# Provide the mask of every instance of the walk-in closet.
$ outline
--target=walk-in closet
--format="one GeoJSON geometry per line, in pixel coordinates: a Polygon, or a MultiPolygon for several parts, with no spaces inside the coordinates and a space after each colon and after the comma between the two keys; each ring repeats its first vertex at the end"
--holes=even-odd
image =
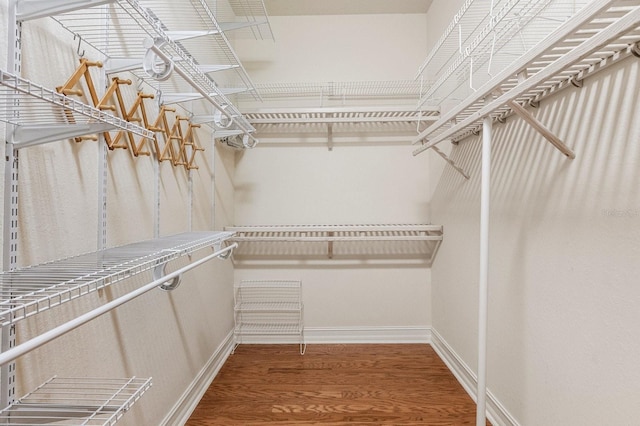
{"type": "Polygon", "coordinates": [[[0,132],[3,136],[0,301],[0,425],[121,425],[368,424],[548,426],[635,425],[640,417],[640,342],[640,83],[640,0],[4,0],[0,7],[0,132]]]}

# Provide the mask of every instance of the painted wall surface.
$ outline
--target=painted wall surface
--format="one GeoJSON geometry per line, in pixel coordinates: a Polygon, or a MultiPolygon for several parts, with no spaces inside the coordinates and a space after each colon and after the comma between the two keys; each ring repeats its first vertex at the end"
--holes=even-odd
{"type": "MultiPolygon", "coordinates": [[[[233,326],[233,267],[230,261],[213,260],[184,275],[180,286],[173,292],[154,290],[43,346],[20,358],[17,363],[16,396],[22,396],[53,376],[110,378],[137,377],[153,377],[153,386],[121,420],[123,425],[157,425],[161,422],[229,334],[233,326]]],[[[221,229],[232,221],[234,196],[231,180],[234,173],[234,151],[220,146],[214,147],[211,134],[204,125],[195,135],[206,151],[197,157],[198,169],[192,171],[191,182],[184,168],[175,168],[166,162],[158,165],[153,157],[133,158],[127,150],[108,151],[106,182],[107,194],[107,247],[154,238],[157,219],[160,236],[190,231],[221,229]],[[157,197],[155,182],[156,167],[160,178],[157,197]],[[156,201],[160,202],[160,214],[156,219],[156,201]]],[[[99,204],[98,189],[102,179],[98,166],[103,145],[95,141],[76,142],[63,140],[44,145],[26,148],[20,152],[18,261],[20,265],[30,265],[96,250],[98,243],[99,204]]],[[[77,65],[76,45],[71,34],[50,19],[39,19],[23,24],[22,76],[52,89],[65,82],[77,65]]],[[[144,285],[153,279],[148,272],[52,309],[19,323],[16,329],[19,343],[144,285]]],[[[166,271],[172,271],[189,263],[187,258],[169,263],[166,271]]],[[[6,1],[0,14],[3,18],[0,30],[6,32],[6,1]]],[[[3,38],[1,63],[6,63],[6,42],[3,38]]],[[[193,255],[195,260],[211,252],[202,249],[193,255]]],[[[87,57],[94,60],[100,58],[87,47],[87,57]]],[[[158,108],[149,105],[149,115],[155,117],[158,108]]]]}
{"type": "MultiPolygon", "coordinates": [[[[571,425],[634,424],[640,413],[637,397],[640,393],[640,368],[637,364],[640,291],[637,281],[640,271],[640,171],[639,121],[640,68],[636,59],[629,59],[586,80],[582,89],[568,89],[546,100],[533,113],[576,152],[575,160],[569,160],[515,116],[494,127],[490,237],[488,369],[488,387],[521,425],[571,425]]],[[[480,139],[470,137],[453,150],[453,155],[473,177],[469,182],[447,166],[436,188],[432,204],[433,221],[445,225],[445,238],[433,267],[433,326],[472,369],[476,366],[477,291],[479,254],[480,139]]]]}
{"type": "MultiPolygon", "coordinates": [[[[290,134],[282,141],[278,135],[258,135],[264,143],[237,157],[235,184],[235,225],[371,224],[429,223],[427,194],[429,177],[426,157],[417,159],[411,158],[411,147],[388,135],[388,139],[369,143],[364,132],[351,137],[348,143],[338,143],[330,152],[321,134],[310,141],[295,141],[290,134]]],[[[425,15],[346,15],[342,16],[275,16],[270,19],[276,41],[250,46],[238,41],[238,50],[255,83],[408,80],[413,79],[426,47],[425,15]]],[[[303,259],[285,259],[281,262],[236,265],[235,282],[245,279],[302,279],[305,306],[305,326],[312,328],[411,326],[430,326],[430,285],[428,268],[424,263],[370,262],[363,253],[360,259],[349,262],[327,260],[310,263],[303,259]]],[[[294,104],[280,104],[276,107],[290,107],[294,104]]],[[[258,108],[274,106],[266,102],[258,108]]]]}

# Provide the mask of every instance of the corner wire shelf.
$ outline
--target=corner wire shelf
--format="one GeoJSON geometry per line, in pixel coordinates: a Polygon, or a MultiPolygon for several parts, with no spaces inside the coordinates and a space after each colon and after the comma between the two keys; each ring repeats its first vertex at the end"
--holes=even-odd
{"type": "Polygon", "coordinates": [[[114,425],[151,386],[151,378],[144,379],[135,377],[122,379],[86,378],[65,378],[53,377],[33,391],[18,400],[0,412],[0,425],[37,425],[46,424],[69,425],[114,425]]]}
{"type": "Polygon", "coordinates": [[[273,39],[273,33],[268,18],[268,16],[265,5],[263,0],[229,0],[229,3],[234,12],[237,17],[243,17],[247,22],[253,24],[249,26],[253,35],[257,39],[273,39]]]}
{"type": "Polygon", "coordinates": [[[0,274],[0,326],[6,326],[69,301],[73,300],[153,268],[157,266],[207,247],[215,247],[232,237],[233,232],[189,232],[125,245],[29,267],[21,268],[0,274]]]}
{"type": "Polygon", "coordinates": [[[4,71],[0,70],[0,121],[15,125],[11,141],[15,147],[27,146],[109,130],[118,129],[127,131],[149,139],[153,139],[153,132],[119,118],[25,79],[4,71]]]}
{"type": "MultiPolygon", "coordinates": [[[[186,102],[209,97],[201,104],[208,105],[214,102],[213,106],[219,110],[221,106],[232,117],[238,133],[252,134],[255,130],[227,96],[228,91],[220,87],[207,74],[213,70],[220,72],[227,70],[234,71],[242,84],[230,92],[240,91],[252,94],[258,100],[254,86],[230,45],[222,29],[209,9],[205,0],[195,0],[189,3],[189,7],[180,7],[179,12],[169,10],[166,2],[127,0],[112,0],[109,4],[85,8],[76,5],[73,10],[57,14],[52,17],[66,29],[106,57],[105,66],[108,72],[123,70],[129,71],[158,91],[161,103],[163,95],[184,96],[186,102]],[[155,40],[158,47],[173,63],[174,71],[166,81],[159,81],[146,74],[142,69],[142,62],[149,49],[143,44],[147,39],[155,40]],[[189,38],[198,32],[202,36],[194,39],[196,44],[189,38]],[[146,6],[156,6],[156,10],[146,6]]],[[[206,117],[211,113],[208,108],[201,112],[191,112],[196,116],[206,117]]],[[[214,120],[200,119],[200,123],[210,124],[214,120]]]]}
{"type": "Polygon", "coordinates": [[[269,258],[287,256],[317,256],[321,253],[330,259],[339,258],[415,258],[425,259],[430,265],[433,261],[443,238],[443,227],[438,225],[402,224],[385,224],[381,225],[309,225],[237,226],[224,228],[235,233],[230,240],[239,244],[235,252],[234,259],[246,257],[269,258]],[[277,245],[281,246],[281,251],[277,250],[277,245]]]}
{"type": "Polygon", "coordinates": [[[567,2],[552,0],[533,1],[529,0],[495,0],[490,3],[479,0],[467,0],[455,16],[418,71],[418,78],[425,77],[435,80],[421,96],[419,106],[426,103],[437,104],[446,99],[460,98],[484,83],[493,75],[503,69],[552,31],[588,1],[586,0],[567,2]]]}
{"type": "MultiPolygon", "coordinates": [[[[582,80],[614,63],[633,55],[640,56],[640,3],[636,0],[620,0],[614,1],[594,0],[556,29],[547,37],[449,111],[441,116],[439,120],[417,136],[413,143],[423,145],[412,153],[418,154],[445,140],[458,141],[478,132],[485,117],[500,120],[514,112],[527,116],[526,106],[534,106],[542,99],[567,87],[580,87],[582,80]]],[[[568,157],[572,153],[563,151],[568,157]]]]}

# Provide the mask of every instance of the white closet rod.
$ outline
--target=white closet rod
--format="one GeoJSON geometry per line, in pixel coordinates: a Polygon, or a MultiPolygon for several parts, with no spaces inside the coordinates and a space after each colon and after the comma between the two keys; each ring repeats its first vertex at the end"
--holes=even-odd
{"type": "MultiPolygon", "coordinates": [[[[222,106],[206,91],[202,88],[186,73],[179,68],[181,67],[174,67],[173,71],[178,73],[182,77],[199,93],[208,101],[212,104],[224,115],[232,122],[235,122],[236,126],[240,128],[244,134],[248,136],[254,143],[248,147],[253,148],[259,142],[241,123],[222,106]]],[[[161,59],[166,63],[173,63],[172,59],[159,48],[153,40],[147,39],[144,46],[151,50],[161,59]]]]}
{"type": "Polygon", "coordinates": [[[153,281],[138,289],[131,292],[67,322],[6,351],[0,354],[0,365],[4,365],[33,350],[63,335],[88,322],[108,312],[161,285],[178,277],[182,274],[216,257],[220,257],[229,252],[237,247],[237,243],[234,243],[186,266],[153,281]]]}

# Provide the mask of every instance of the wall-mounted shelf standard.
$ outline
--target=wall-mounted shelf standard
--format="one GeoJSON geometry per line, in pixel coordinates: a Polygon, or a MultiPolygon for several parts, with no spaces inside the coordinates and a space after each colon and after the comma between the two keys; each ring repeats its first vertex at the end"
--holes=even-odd
{"type": "Polygon", "coordinates": [[[22,268],[0,274],[0,325],[5,326],[100,289],[156,267],[170,261],[207,247],[219,247],[234,234],[230,232],[190,232],[116,247],[34,266],[22,268]]]}
{"type": "Polygon", "coordinates": [[[239,244],[233,259],[253,258],[265,260],[286,257],[344,259],[419,259],[431,264],[443,239],[443,227],[435,225],[425,225],[385,224],[383,225],[302,225],[286,226],[282,225],[266,226],[236,226],[224,228],[236,234],[229,240],[239,244]]]}
{"type": "Polygon", "coordinates": [[[234,330],[235,346],[243,343],[251,343],[251,339],[258,339],[273,336],[292,336],[299,340],[301,355],[305,350],[302,293],[302,285],[300,281],[250,280],[244,280],[234,287],[234,300],[235,326],[234,330]]]}
{"type": "Polygon", "coordinates": [[[33,391],[18,400],[0,412],[0,425],[36,425],[49,424],[72,425],[114,425],[151,386],[151,379],[130,378],[124,379],[66,378],[53,377],[33,391]]]}
{"type": "Polygon", "coordinates": [[[123,130],[153,140],[153,132],[61,94],[4,71],[0,70],[0,96],[3,100],[0,106],[0,120],[15,125],[11,141],[15,148],[19,148],[111,130],[123,130]]]}
{"type": "Polygon", "coordinates": [[[575,155],[563,142],[527,111],[526,107],[534,106],[545,97],[567,87],[580,87],[582,80],[615,62],[633,55],[640,56],[640,6],[637,1],[627,0],[612,1],[594,0],[555,30],[546,38],[449,111],[442,115],[438,121],[419,134],[413,141],[423,145],[414,151],[414,156],[445,140],[458,141],[473,133],[477,134],[484,118],[489,117],[494,121],[501,120],[512,113],[516,113],[529,123],[565,155],[571,158],[575,155]]]}

